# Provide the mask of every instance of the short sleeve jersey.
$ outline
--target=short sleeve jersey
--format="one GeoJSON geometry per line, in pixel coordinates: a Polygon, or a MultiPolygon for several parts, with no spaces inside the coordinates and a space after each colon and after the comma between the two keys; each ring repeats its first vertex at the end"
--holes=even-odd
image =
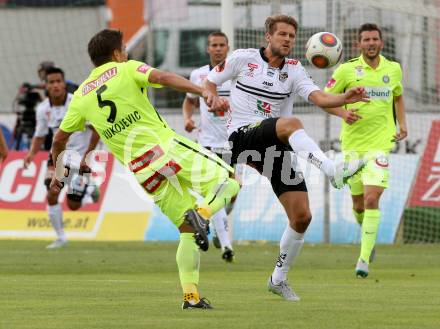
{"type": "Polygon", "coordinates": [[[379,66],[375,69],[371,68],[364,60],[362,56],[351,60],[339,66],[334,72],[331,79],[327,83],[325,90],[332,93],[341,93],[352,87],[359,86],[365,86],[367,93],[370,98],[370,103],[358,103],[346,105],[347,109],[358,109],[358,114],[363,118],[350,126],[344,122],[342,124],[341,139],[343,151],[354,151],[363,153],[369,151],[389,151],[394,147],[393,137],[396,132],[396,127],[394,119],[394,97],[402,95],[403,91],[402,80],[402,72],[399,63],[388,60],[384,57],[380,56],[379,66]]]}
{"type": "Polygon", "coordinates": [[[215,84],[220,85],[226,81],[231,79],[230,122],[228,122],[228,131],[229,135],[241,127],[261,121],[267,118],[281,117],[291,115],[293,107],[293,96],[298,95],[307,101],[310,94],[314,91],[319,90],[299,61],[292,59],[285,59],[280,67],[272,67],[268,65],[268,60],[264,54],[264,48],[260,49],[240,49],[233,52],[223,63],[216,66],[208,75],[207,79],[215,84]]]}
{"type": "Polygon", "coordinates": [[[154,69],[146,64],[141,62],[131,60],[123,63],[110,62],[95,68],[87,79],[83,82],[75,93],[66,115],[60,127],[63,131],[70,132],[83,129],[85,122],[90,122],[99,134],[101,139],[120,162],[126,164],[160,143],[162,148],[166,152],[170,146],[170,142],[175,133],[153,107],[147,96],[147,87],[162,87],[149,82],[149,76],[154,69]]]}
{"type": "MultiPolygon", "coordinates": [[[[209,112],[208,107],[205,102],[204,99],[188,92],[187,97],[192,98],[199,98],[200,108],[200,122],[198,132],[198,142],[205,147],[218,147],[220,148],[229,147],[226,126],[228,112],[209,112]]],[[[192,71],[189,79],[195,84],[201,86],[204,80],[205,80],[212,68],[209,64],[192,71]]],[[[230,96],[230,81],[228,80],[217,88],[218,95],[227,98],[230,96]]]]}
{"type": "MultiPolygon", "coordinates": [[[[68,107],[72,99],[73,95],[68,93],[63,105],[57,106],[53,105],[47,97],[43,102],[39,104],[36,110],[36,127],[34,135],[36,137],[44,137],[49,134],[50,129],[54,134],[57,132],[62,121],[67,112],[68,107]]],[[[81,132],[76,132],[70,136],[68,143],[66,146],[67,149],[75,151],[83,155],[87,149],[91,138],[91,132],[89,129],[81,132]]]]}

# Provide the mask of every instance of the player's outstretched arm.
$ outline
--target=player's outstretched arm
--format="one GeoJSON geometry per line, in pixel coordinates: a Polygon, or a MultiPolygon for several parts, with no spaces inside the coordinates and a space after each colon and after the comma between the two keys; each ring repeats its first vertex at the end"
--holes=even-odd
{"type": "Polygon", "coordinates": [[[172,88],[173,89],[202,96],[203,90],[201,87],[194,84],[185,78],[179,75],[169,72],[163,71],[158,69],[154,69],[149,76],[149,82],[172,88]]]}
{"type": "Polygon", "coordinates": [[[40,137],[34,136],[32,139],[31,145],[30,149],[24,159],[23,165],[24,169],[28,169],[27,168],[32,161],[34,157],[38,152],[41,148],[41,147],[44,142],[46,137],[44,136],[40,137]]]}
{"type": "Polygon", "coordinates": [[[394,97],[394,101],[396,110],[396,115],[397,121],[399,125],[399,129],[398,133],[394,136],[395,141],[399,141],[402,140],[407,137],[408,133],[406,119],[405,111],[405,107],[403,97],[403,95],[398,96],[394,97]]]}
{"type": "Polygon", "coordinates": [[[62,156],[60,156],[64,150],[65,152],[67,142],[69,138],[72,133],[69,133],[59,129],[56,133],[53,140],[51,152],[53,161],[55,168],[55,174],[50,185],[51,190],[53,187],[58,193],[63,186],[61,182],[61,178],[63,177],[64,173],[64,165],[62,160],[62,156]]]}
{"type": "Polygon", "coordinates": [[[369,98],[366,92],[364,87],[355,87],[348,89],[344,94],[337,94],[327,93],[320,90],[313,91],[309,96],[309,100],[317,106],[323,108],[333,108],[342,106],[348,104],[359,102],[368,102],[369,98]]]}

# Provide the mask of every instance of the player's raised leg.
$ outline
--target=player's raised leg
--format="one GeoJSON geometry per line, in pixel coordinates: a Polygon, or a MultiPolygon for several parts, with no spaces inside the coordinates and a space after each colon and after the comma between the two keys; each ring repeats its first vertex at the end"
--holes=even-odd
{"type": "Polygon", "coordinates": [[[276,128],[277,136],[285,145],[290,145],[295,153],[320,169],[329,179],[332,185],[336,188],[341,188],[346,184],[347,180],[361,170],[364,166],[362,159],[356,159],[349,161],[344,161],[336,164],[333,160],[329,159],[319,147],[314,140],[309,137],[304,129],[300,120],[296,118],[291,117],[289,118],[281,118],[277,121],[276,128]]]}

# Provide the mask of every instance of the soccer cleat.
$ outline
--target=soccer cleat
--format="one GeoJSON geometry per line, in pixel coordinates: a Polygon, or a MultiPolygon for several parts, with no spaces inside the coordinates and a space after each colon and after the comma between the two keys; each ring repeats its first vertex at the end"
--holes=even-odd
{"type": "Polygon", "coordinates": [[[365,278],[368,276],[369,272],[368,267],[368,263],[367,263],[361,259],[358,260],[355,271],[358,278],[365,278]]]}
{"type": "Polygon", "coordinates": [[[47,246],[46,245],[46,249],[57,249],[62,247],[65,246],[68,242],[67,240],[59,239],[56,240],[47,246]]]}
{"type": "Polygon", "coordinates": [[[205,298],[201,298],[198,303],[194,304],[193,304],[189,301],[184,301],[182,305],[182,309],[213,309],[213,308],[210,302],[205,298]]]}
{"type": "Polygon", "coordinates": [[[185,214],[185,220],[188,225],[192,226],[195,232],[194,236],[196,244],[200,247],[201,250],[206,251],[208,250],[209,246],[208,234],[209,222],[202,217],[196,210],[190,208],[185,214]]]}
{"type": "Polygon", "coordinates": [[[222,259],[223,259],[227,262],[231,263],[235,261],[235,254],[233,250],[227,247],[225,247],[223,252],[222,255],[222,259]]]}
{"type": "Polygon", "coordinates": [[[219,239],[217,235],[218,234],[214,234],[214,236],[212,238],[212,242],[215,247],[215,248],[219,249],[221,248],[221,244],[219,239]]]}
{"type": "Polygon", "coordinates": [[[374,246],[373,248],[370,255],[369,259],[369,263],[371,263],[375,260],[376,256],[376,249],[374,246]]]}
{"type": "Polygon", "coordinates": [[[348,179],[356,174],[365,167],[365,162],[360,159],[359,160],[345,161],[339,163],[335,165],[335,172],[334,176],[329,177],[330,182],[334,188],[340,189],[347,183],[348,179]]]}
{"type": "Polygon", "coordinates": [[[295,293],[290,286],[289,282],[286,280],[283,281],[278,284],[274,284],[272,281],[272,277],[269,277],[268,282],[268,291],[278,295],[284,298],[285,300],[290,301],[299,301],[300,299],[295,293]]]}

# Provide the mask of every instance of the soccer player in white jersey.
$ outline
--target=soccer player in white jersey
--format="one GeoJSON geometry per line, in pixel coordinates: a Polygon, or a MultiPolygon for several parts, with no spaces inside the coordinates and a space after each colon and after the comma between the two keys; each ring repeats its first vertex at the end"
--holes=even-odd
{"type": "MultiPolygon", "coordinates": [[[[291,116],[294,94],[324,109],[329,104],[344,104],[368,100],[364,87],[358,87],[347,90],[344,94],[329,94],[322,91],[313,82],[299,61],[286,58],[293,47],[298,26],[295,18],[285,15],[276,15],[267,18],[265,23],[267,47],[259,49],[238,49],[222,63],[209,72],[205,85],[208,90],[215,93],[217,86],[231,79],[230,113],[231,119],[228,125],[229,140],[232,144],[232,163],[248,163],[269,179],[274,191],[285,210],[289,221],[281,238],[279,255],[273,272],[268,281],[268,290],[290,301],[296,301],[300,298],[295,294],[287,280],[287,272],[302,248],[305,232],[311,221],[311,215],[306,185],[301,173],[295,170],[291,157],[292,149],[298,156],[303,157],[323,171],[329,178],[333,186],[340,188],[345,184],[347,179],[364,167],[361,161],[336,164],[326,156],[318,146],[306,133],[300,120],[291,116]]],[[[344,115],[356,116],[354,111],[344,115]]]]}
{"type": "MultiPolygon", "coordinates": [[[[194,129],[198,128],[198,143],[207,149],[212,151],[225,160],[230,157],[230,151],[226,126],[226,119],[225,112],[209,112],[206,104],[202,97],[195,94],[187,93],[186,97],[183,103],[182,108],[185,130],[191,133],[194,129]],[[195,123],[192,117],[194,108],[200,108],[200,124],[197,128],[195,123]]],[[[197,85],[201,86],[203,81],[214,67],[225,60],[229,50],[228,39],[224,32],[217,31],[209,34],[207,40],[207,52],[210,58],[210,64],[201,67],[192,71],[190,77],[190,81],[197,85]]],[[[227,262],[233,262],[234,258],[234,254],[228,228],[228,219],[226,210],[223,208],[211,217],[211,221],[213,222],[216,236],[213,239],[214,245],[222,249],[222,258],[227,262]]],[[[229,97],[230,91],[230,81],[227,81],[217,88],[219,96],[229,97]]]]}
{"type": "MultiPolygon", "coordinates": [[[[43,144],[47,135],[51,132],[55,134],[65,115],[73,95],[67,92],[64,77],[64,72],[59,68],[54,67],[46,69],[46,85],[48,96],[36,109],[36,119],[37,123],[35,133],[32,141],[30,150],[24,159],[24,168],[27,168],[43,144]]],[[[48,249],[54,249],[59,248],[65,245],[67,241],[63,226],[62,206],[58,203],[59,192],[48,188],[54,173],[54,166],[51,155],[49,154],[45,184],[47,188],[48,216],[57,236],[56,240],[47,246],[48,249]]],[[[99,140],[99,136],[91,127],[82,132],[77,132],[70,137],[69,142],[68,149],[83,157],[81,164],[81,169],[86,170],[90,170],[85,164],[85,156],[96,147],[99,140]]],[[[83,184],[82,177],[73,174],[69,192],[67,196],[67,204],[70,210],[76,210],[80,208],[82,200],[87,193],[96,193],[96,189],[88,191],[86,182],[83,184]]],[[[73,170],[74,168],[79,170],[80,164],[74,161],[75,157],[73,155],[70,163],[66,163],[73,170]]],[[[96,194],[92,197],[97,198],[96,194]]]]}

